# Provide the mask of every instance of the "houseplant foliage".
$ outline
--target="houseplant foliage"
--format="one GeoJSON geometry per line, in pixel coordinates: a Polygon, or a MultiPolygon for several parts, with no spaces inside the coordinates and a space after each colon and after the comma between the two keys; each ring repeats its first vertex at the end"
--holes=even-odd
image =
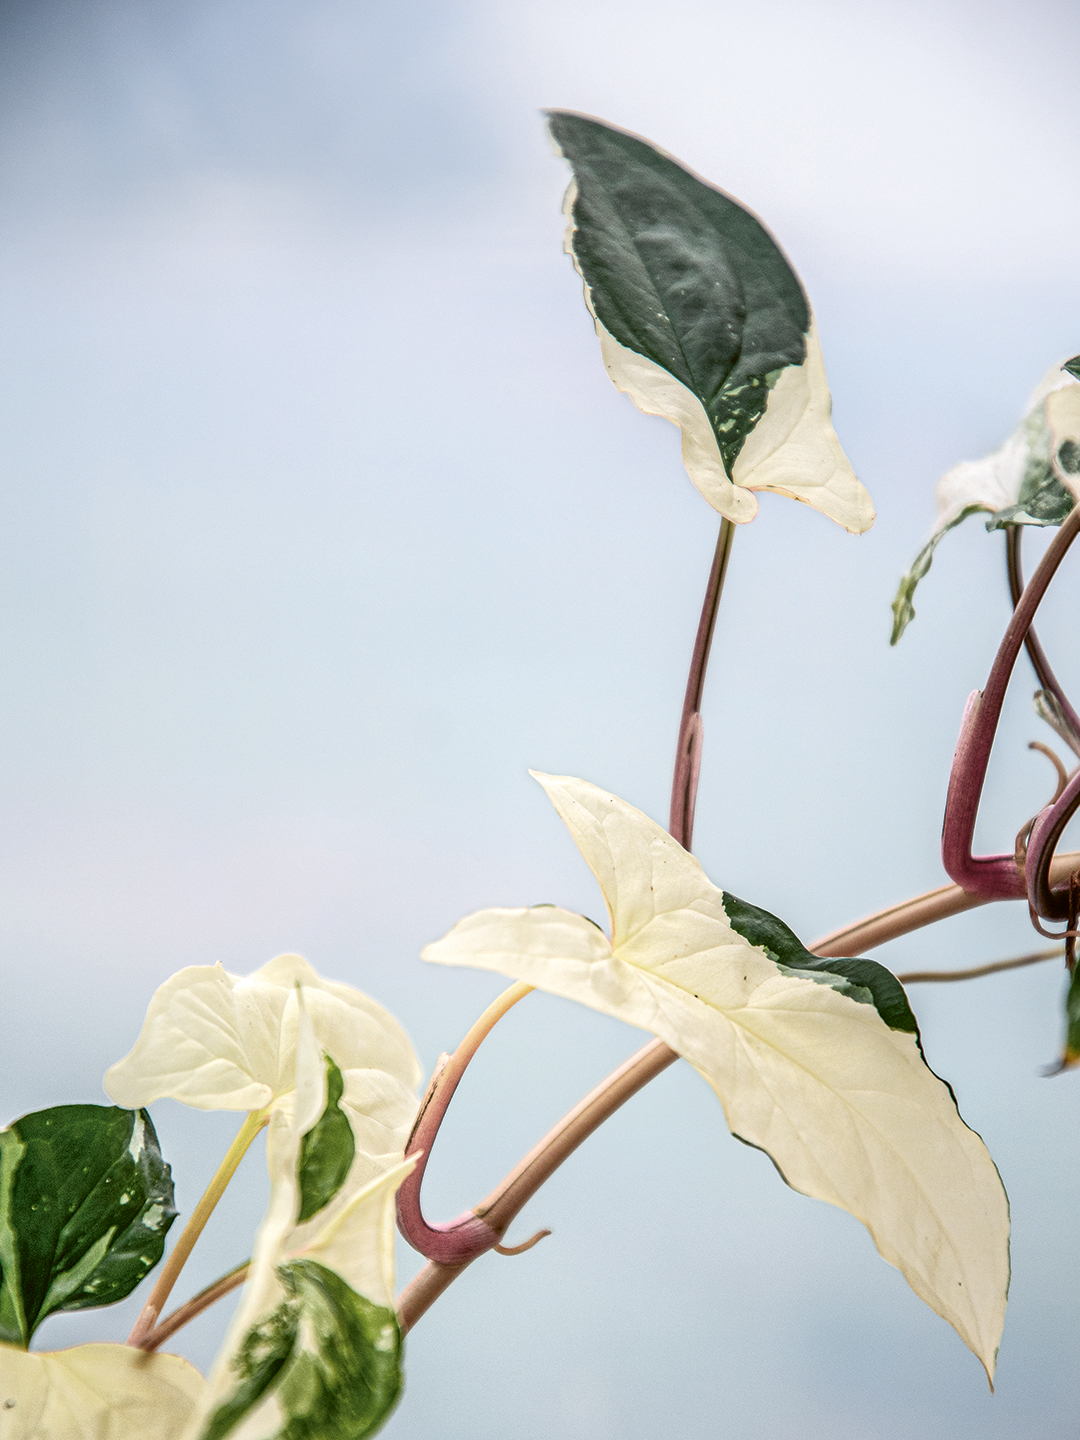
{"type": "Polygon", "coordinates": [[[893,603],[894,621],[891,643],[895,645],[915,615],[912,595],[930,568],[938,545],[948,532],[976,513],[987,513],[986,531],[1004,530],[1019,526],[1060,526],[1075,505],[1080,466],[1080,356],[1049,368],[1032,394],[1023,418],[1006,441],[995,451],[980,460],[959,462],[940,479],[936,491],[937,515],[933,531],[902,579],[893,603]]]}
{"type": "MultiPolygon", "coordinates": [[[[379,1430],[401,1394],[405,1334],[469,1264],[501,1243],[510,1221],[567,1154],[662,1068],[684,1057],[716,1091],[733,1134],[768,1154],[789,1186],[851,1212],[921,1298],[944,1318],[993,1376],[1009,1281],[1008,1204],[995,1164],[924,1055],[904,984],[861,952],[976,903],[1027,897],[1039,927],[1064,938],[1071,970],[1080,908],[1080,858],[1054,852],[1080,791],[1061,763],[1058,793],[1005,856],[971,857],[969,840],[1001,693],[1024,643],[1041,678],[1040,713],[1080,755],[1080,723],[1038,646],[1030,619],[1080,523],[1074,501],[1080,464],[1080,360],[1054,369],[1041,384],[1020,427],[997,455],[957,467],[941,484],[937,527],[900,589],[895,639],[912,615],[911,595],[944,532],[978,509],[1008,535],[1015,615],[987,689],[970,706],[946,816],[945,862],[960,883],[894,906],[808,948],[781,919],[714,886],[690,851],[703,742],[702,687],[735,528],[755,519],[762,490],[796,498],[857,535],[874,523],[874,509],[835,435],[818,329],[802,285],[775,239],[745,207],[648,142],[586,115],[550,111],[550,134],[571,168],[567,240],[612,382],[642,410],[678,425],[687,474],[722,520],[683,700],[668,828],[584,779],[537,775],[604,892],[611,930],[553,905],[479,911],[424,950],[428,961],[496,970],[514,981],[437,1067],[418,1106],[421,1070],[403,1029],[379,1004],[288,954],[243,978],[219,966],[189,965],[157,989],[136,1044],[104,1076],[112,1106],[63,1106],[21,1117],[0,1134],[0,1429],[5,1440],[361,1440],[379,1430]],[[428,1223],[419,1200],[427,1156],[460,1077],[491,1026],[535,987],[583,1002],[656,1037],[568,1115],[483,1203],[447,1224],[428,1223]],[[215,1284],[164,1313],[187,1257],[245,1152],[264,1133],[271,1197],[245,1256],[215,1284]],[[240,1130],[162,1264],[174,1214],[172,1182],[147,1108],[167,1096],[197,1110],[235,1110],[240,1130]],[[115,1304],[154,1272],[128,1344],[89,1344],[58,1352],[36,1348],[35,1331],[51,1313],[115,1304]],[[243,1285],[221,1352],[207,1377],[160,1348],[180,1327],[243,1285]],[[1060,526],[1058,539],[1024,588],[1017,539],[1024,525],[1060,526]],[[394,1211],[403,1234],[430,1262],[399,1297],[394,1294],[394,1211]]],[[[1080,998],[1068,999],[1065,1064],[1080,1055],[1080,998]]]]}

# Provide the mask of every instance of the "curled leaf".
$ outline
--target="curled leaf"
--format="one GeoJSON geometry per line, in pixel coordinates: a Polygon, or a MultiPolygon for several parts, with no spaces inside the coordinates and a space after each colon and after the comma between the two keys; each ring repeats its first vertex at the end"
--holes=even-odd
{"type": "Polygon", "coordinates": [[[271,1115],[267,1153],[272,1185],[268,1210],[256,1238],[249,1276],[201,1405],[183,1440],[222,1440],[236,1432],[248,1440],[360,1440],[377,1430],[397,1399],[401,1383],[401,1338],[393,1305],[393,1194],[414,1163],[397,1158],[366,1184],[355,1181],[355,1167],[328,1204],[307,1220],[302,1220],[303,1141],[315,1114],[298,1100],[321,1088],[321,1061],[306,1014],[301,1011],[295,1077],[296,1106],[282,1106],[271,1115]],[[304,1044],[305,1027],[312,1035],[304,1044]]]}

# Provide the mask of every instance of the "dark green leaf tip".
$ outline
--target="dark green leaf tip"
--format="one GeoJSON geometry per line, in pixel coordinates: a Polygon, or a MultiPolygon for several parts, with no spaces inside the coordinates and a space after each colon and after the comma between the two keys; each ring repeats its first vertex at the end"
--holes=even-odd
{"type": "Polygon", "coordinates": [[[773,237],[749,210],[644,139],[589,116],[567,111],[546,111],[552,138],[573,169],[577,187],[572,209],[574,257],[584,279],[594,315],[620,344],[655,363],[687,387],[700,401],[710,421],[728,476],[747,437],[765,412],[769,391],[784,368],[804,363],[811,312],[801,284],[773,237]]]}
{"type": "Polygon", "coordinates": [[[784,922],[772,914],[724,892],[723,906],[733,929],[750,943],[763,949],[783,971],[828,984],[858,1003],[872,1004],[888,1028],[918,1035],[918,1027],[902,986],[893,974],[880,964],[867,959],[823,958],[813,955],[784,922]]]}
{"type": "Polygon", "coordinates": [[[1063,364],[1062,369],[1069,373],[1075,378],[1080,380],[1080,355],[1076,355],[1063,364]]]}
{"type": "Polygon", "coordinates": [[[301,1201],[297,1222],[304,1222],[324,1207],[338,1191],[345,1180],[355,1155],[355,1140],[349,1119],[339,1105],[344,1091],[344,1081],[340,1070],[330,1056],[326,1054],[327,1102],[323,1114],[312,1129],[305,1134],[302,1141],[298,1172],[301,1201]]]}

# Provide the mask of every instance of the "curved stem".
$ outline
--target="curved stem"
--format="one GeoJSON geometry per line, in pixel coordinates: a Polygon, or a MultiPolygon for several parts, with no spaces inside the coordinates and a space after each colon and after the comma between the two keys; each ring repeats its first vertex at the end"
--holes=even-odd
{"type": "Polygon", "coordinates": [[[1076,506],[1063,523],[1024,591],[1002,639],[984,691],[972,693],[966,708],[951,773],[942,834],[942,858],[948,875],[967,890],[994,898],[1020,898],[1026,894],[1025,879],[1016,864],[1015,855],[974,856],[971,850],[974,828],[997,723],[1013,666],[1045,591],[1080,528],[1080,506],[1076,506]]]}
{"type": "MultiPolygon", "coordinates": [[[[1069,908],[1068,894],[1054,889],[1049,874],[1050,861],[1055,847],[1070,819],[1080,805],[1080,783],[1076,778],[1066,798],[1067,784],[1061,785],[1053,800],[1036,818],[1031,827],[1026,878],[1029,902],[1036,914],[1048,919],[1067,919],[1069,908]]],[[[1080,754],[1080,719],[1050,667],[1033,627],[1029,627],[1024,639],[1030,660],[1043,689],[1056,699],[1065,727],[1055,726],[1076,753],[1080,754]]],[[[1022,525],[1007,528],[1007,561],[1010,591],[1015,608],[1023,589],[1021,558],[1022,525]]]]}
{"type": "Polygon", "coordinates": [[[153,1330],[159,1316],[191,1251],[244,1155],[269,1118],[269,1110],[263,1109],[248,1114],[213,1178],[194,1210],[163,1268],[139,1317],[128,1338],[127,1345],[140,1348],[153,1330]]]}
{"type": "MultiPolygon", "coordinates": [[[[1024,644],[1033,668],[1042,688],[1056,698],[1072,732],[1074,745],[1080,737],[1080,717],[1072,706],[1050,665],[1033,626],[1029,626],[1024,637],[1024,644]]],[[[1024,589],[1021,555],[1023,525],[1006,526],[1006,551],[1008,575],[1011,599],[1015,610],[1019,603],[1024,589]]]]}
{"type": "Polygon", "coordinates": [[[691,847],[702,744],[701,706],[705,679],[719,605],[726,576],[735,529],[734,523],[725,518],[721,524],[692,655],[679,731],[671,797],[669,832],[688,851],[691,847]]]}
{"type": "MultiPolygon", "coordinates": [[[[653,1040],[604,1080],[539,1142],[510,1174],[473,1212],[503,1232],[540,1186],[606,1118],[679,1057],[661,1040],[653,1040]]],[[[858,954],[954,914],[990,903],[992,897],[968,894],[955,883],[895,905],[830,934],[808,948],[822,957],[858,954]]],[[[399,1324],[407,1332],[472,1261],[468,1259],[450,1264],[431,1261],[404,1290],[398,1300],[399,1324]]],[[[1080,863],[1080,855],[1058,857],[1054,864],[1064,872],[1080,863]]]]}
{"type": "Polygon", "coordinates": [[[1052,872],[1054,851],[1067,825],[1080,806],[1080,769],[1051,804],[1044,808],[1036,818],[1031,830],[1027,855],[1026,878],[1028,900],[1034,913],[1051,920],[1070,919],[1070,887],[1057,888],[1052,872]]]}
{"type": "MultiPolygon", "coordinates": [[[[651,1041],[615,1071],[568,1113],[474,1211],[502,1233],[545,1181],[596,1128],[647,1083],[678,1059],[678,1055],[659,1039],[651,1041]]],[[[431,1261],[403,1291],[398,1301],[399,1324],[406,1333],[446,1288],[465,1270],[475,1255],[452,1264],[431,1261]]]]}
{"type": "MultiPolygon", "coordinates": [[[[492,1247],[505,1254],[518,1253],[549,1232],[540,1232],[523,1246],[506,1249],[498,1244],[509,1220],[526,1200],[512,1201],[522,1187],[532,1184],[516,1171],[505,1181],[509,1201],[501,1188],[479,1207],[448,1222],[430,1225],[421,1213],[420,1194],[428,1155],[455,1090],[480,1043],[503,1014],[533,987],[520,983],[509,988],[477,1021],[451,1057],[437,1065],[405,1152],[422,1156],[396,1196],[398,1227],[405,1239],[418,1251],[445,1268],[460,1267],[492,1247]],[[506,1203],[512,1205],[512,1213],[501,1222],[506,1203]]],[[[688,850],[691,845],[702,742],[701,703],[712,640],[735,530],[733,522],[722,519],[692,655],[680,724],[672,788],[669,831],[688,850]]],[[[594,1120],[582,1121],[577,1108],[563,1123],[575,1135],[584,1123],[585,1127],[569,1148],[574,1149],[611,1111],[599,1112],[594,1120]]],[[[525,1169],[540,1176],[527,1192],[531,1195],[550,1171],[541,1174],[526,1156],[525,1169]]],[[[666,1048],[665,1066],[677,1057],[666,1048]]],[[[582,1103],[589,1115],[589,1097],[582,1103]]]]}
{"type": "Polygon", "coordinates": [[[468,1260],[498,1245],[503,1229],[480,1217],[479,1211],[466,1212],[452,1221],[431,1226],[423,1216],[420,1200],[422,1183],[431,1148],[456,1089],[469,1064],[485,1037],[508,1010],[535,987],[523,982],[516,982],[503,992],[479,1017],[452,1055],[441,1057],[433,1075],[405,1149],[405,1156],[420,1155],[417,1164],[397,1192],[398,1229],[410,1245],[428,1258],[451,1264],[468,1260]]]}

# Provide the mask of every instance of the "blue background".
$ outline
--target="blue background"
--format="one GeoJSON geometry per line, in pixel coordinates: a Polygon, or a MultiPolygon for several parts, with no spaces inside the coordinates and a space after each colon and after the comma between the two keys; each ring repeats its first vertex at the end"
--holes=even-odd
{"type": "MultiPolygon", "coordinates": [[[[403,1021],[428,1069],[500,987],[496,976],[423,967],[417,951],[475,907],[548,901],[598,914],[594,882],[526,767],[583,775],[663,820],[682,687],[717,521],[683,474],[673,427],[639,414],[608,383],[561,237],[565,165],[552,155],[536,113],[544,104],[583,109],[646,135],[755,208],[785,245],[816,306],[842,442],[880,509],[876,529],[857,540],[808,509],[769,495],[736,540],[709,683],[696,849],[715,882],[779,913],[807,939],[944,880],[936,847],[949,764],[965,696],[983,682],[1008,610],[1001,542],[972,521],[945,542],[901,647],[888,650],[889,600],[932,521],[935,478],[1004,439],[1045,367],[1080,349],[1075,101],[1080,13],[1071,3],[666,0],[444,0],[444,4],[327,0],[7,0],[0,8],[0,258],[4,274],[0,394],[0,934],[3,1119],[51,1104],[102,1100],[101,1073],[132,1045],[153,988],[181,965],[219,961],[243,974],[287,949],[376,996],[403,1021]]],[[[766,1158],[731,1141],[714,1095],[686,1065],[669,1070],[605,1126],[528,1207],[511,1238],[547,1224],[555,1235],[523,1258],[480,1260],[409,1337],[407,1396],[385,1433],[395,1440],[716,1440],[1013,1440],[1071,1433],[1078,1340],[1077,1079],[1040,1077],[1059,1047],[1061,972],[1054,966],[913,993],[928,1055],[997,1159],[1012,1199],[1014,1283],[994,1398],[975,1359],[878,1256],[856,1220],[784,1189],[766,1158]]],[[[638,1031],[537,994],[509,1015],[475,1061],[441,1137],[426,1189],[429,1213],[448,1217],[477,1202],[560,1114],[643,1041],[638,1031]]],[[[1052,786],[1022,663],[995,754],[979,844],[1003,850],[1052,786]]],[[[1020,906],[962,916],[878,952],[893,969],[967,965],[1039,947],[1020,906]]],[[[185,1272],[178,1299],[246,1256],[265,1192],[259,1157],[251,1154],[185,1272]]],[[[189,1211],[237,1124],[161,1102],[153,1113],[189,1211]]],[[[1063,680],[1077,690],[1075,572],[1059,580],[1039,627],[1063,680]]],[[[115,1310],[49,1320],[39,1345],[125,1337],[138,1297],[115,1310]]],[[[206,1368],[229,1315],[223,1304],[179,1335],[177,1348],[206,1368]]]]}

